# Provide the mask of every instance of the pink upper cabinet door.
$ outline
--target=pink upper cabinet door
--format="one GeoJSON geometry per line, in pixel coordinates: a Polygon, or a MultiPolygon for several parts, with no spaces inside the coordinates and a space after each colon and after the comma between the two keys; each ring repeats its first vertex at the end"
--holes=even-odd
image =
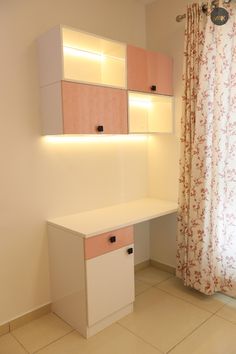
{"type": "Polygon", "coordinates": [[[64,127],[64,134],[96,134],[100,133],[109,134],[127,134],[128,132],[127,94],[126,90],[75,83],[63,81],[62,84],[63,119],[64,127]]]}
{"type": "Polygon", "coordinates": [[[128,89],[130,90],[134,90],[143,92],[147,92],[148,90],[148,83],[147,60],[147,51],[144,49],[129,45],[127,47],[127,67],[128,85],[128,89]]]}
{"type": "Polygon", "coordinates": [[[155,92],[159,94],[168,95],[173,95],[173,63],[172,58],[164,54],[158,52],[154,52],[148,51],[148,85],[151,91],[155,92]]]}
{"type": "Polygon", "coordinates": [[[128,89],[130,90],[168,95],[173,95],[173,83],[172,85],[173,77],[173,64],[172,60],[169,56],[156,52],[149,51],[139,48],[132,46],[128,46],[127,50],[128,72],[128,89]]]}

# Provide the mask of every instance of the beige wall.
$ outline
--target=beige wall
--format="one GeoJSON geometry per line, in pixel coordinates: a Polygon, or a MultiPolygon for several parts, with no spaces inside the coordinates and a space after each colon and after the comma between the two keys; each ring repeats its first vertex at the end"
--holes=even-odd
{"type": "Polygon", "coordinates": [[[50,144],[41,139],[39,104],[39,85],[37,71],[37,57],[35,41],[40,34],[60,23],[78,28],[107,37],[145,47],[145,16],[144,5],[136,0],[20,0],[0,0],[0,39],[1,45],[0,68],[0,111],[1,127],[0,131],[1,181],[0,212],[1,216],[0,224],[0,324],[46,303],[50,301],[48,269],[47,239],[45,229],[45,219],[52,217],[107,205],[144,196],[147,192],[147,155],[146,142],[136,142],[132,141],[105,143],[50,144]]]}
{"type": "MultiPolygon", "coordinates": [[[[1,44],[0,69],[1,84],[0,89],[0,117],[1,121],[0,140],[1,158],[0,235],[0,324],[34,309],[50,301],[47,244],[45,222],[46,218],[94,208],[141,197],[147,194],[165,199],[176,200],[178,183],[178,134],[181,103],[181,84],[183,39],[184,23],[178,25],[175,21],[176,15],[183,12],[187,0],[158,0],[152,3],[142,0],[40,0],[0,0],[0,40],[1,44]],[[147,48],[166,52],[173,56],[175,61],[176,135],[151,137],[148,143],[129,141],[105,143],[48,144],[41,136],[41,127],[39,107],[39,88],[35,39],[42,33],[60,23],[118,40],[145,47],[145,3],[148,3],[146,16],[147,24],[147,48]]],[[[171,265],[175,265],[175,215],[151,222],[151,256],[158,261],[171,265]]],[[[141,236],[149,232],[148,222],[136,227],[135,264],[145,260],[149,257],[149,242],[141,236]]]]}
{"type": "MultiPolygon", "coordinates": [[[[172,136],[163,136],[151,137],[149,141],[149,194],[163,199],[178,200],[178,177],[179,169],[178,165],[179,157],[179,145],[180,123],[182,103],[181,101],[182,91],[182,72],[183,60],[184,30],[185,20],[181,23],[177,23],[175,19],[177,15],[185,13],[186,6],[189,0],[159,0],[155,3],[148,5],[147,10],[147,48],[153,50],[158,50],[172,56],[174,60],[174,85],[175,107],[175,134],[172,136]]],[[[151,237],[151,257],[155,260],[175,267],[176,241],[176,215],[171,215],[152,222],[150,227],[151,237]]]]}

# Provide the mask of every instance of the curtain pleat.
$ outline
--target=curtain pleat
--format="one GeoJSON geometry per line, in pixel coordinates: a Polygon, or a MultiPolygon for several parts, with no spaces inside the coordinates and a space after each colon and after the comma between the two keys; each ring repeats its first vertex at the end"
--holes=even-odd
{"type": "Polygon", "coordinates": [[[214,26],[209,17],[203,14],[198,4],[188,5],[185,39],[183,113],[181,123],[181,148],[179,201],[177,251],[177,276],[183,279],[185,285],[190,286],[204,293],[209,295],[219,291],[236,297],[236,14],[233,5],[227,6],[231,17],[225,26],[214,26]]]}

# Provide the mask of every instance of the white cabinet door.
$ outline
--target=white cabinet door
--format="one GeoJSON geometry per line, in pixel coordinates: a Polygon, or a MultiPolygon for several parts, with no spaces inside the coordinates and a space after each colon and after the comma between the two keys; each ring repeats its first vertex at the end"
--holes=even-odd
{"type": "Polygon", "coordinates": [[[133,244],[120,249],[86,261],[87,282],[88,325],[88,327],[130,304],[134,302],[134,257],[133,253],[129,254],[128,250],[132,248],[133,250],[133,244]]]}

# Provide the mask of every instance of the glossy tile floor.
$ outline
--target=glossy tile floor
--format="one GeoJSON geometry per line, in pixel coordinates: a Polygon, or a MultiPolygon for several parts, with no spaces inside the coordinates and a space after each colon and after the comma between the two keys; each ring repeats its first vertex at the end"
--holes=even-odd
{"type": "Polygon", "coordinates": [[[170,274],[150,267],[136,273],[136,299],[134,312],[90,339],[86,340],[54,314],[49,314],[43,317],[0,337],[0,354],[24,354],[28,353],[49,354],[159,354],[163,353],[180,354],[236,354],[236,301],[221,295],[210,297],[205,296],[182,286],[181,282],[170,274]]]}

